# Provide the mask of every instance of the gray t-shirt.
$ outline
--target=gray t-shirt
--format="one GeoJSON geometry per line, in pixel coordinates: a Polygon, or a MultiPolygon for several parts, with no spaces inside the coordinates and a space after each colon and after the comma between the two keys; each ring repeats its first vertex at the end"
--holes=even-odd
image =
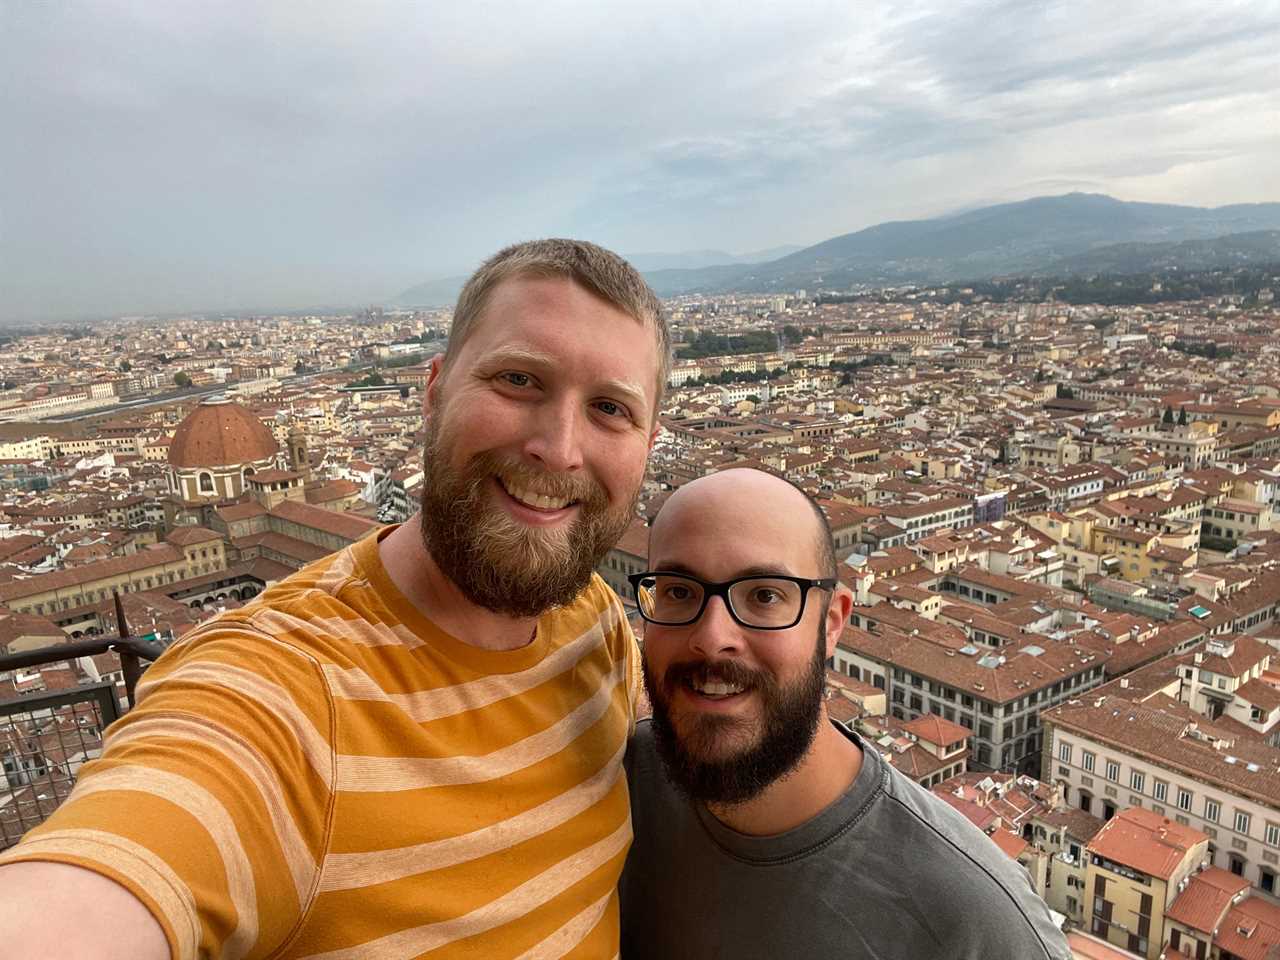
{"type": "Polygon", "coordinates": [[[874,749],[864,748],[861,771],[845,794],[809,822],[780,836],[745,837],[722,824],[700,803],[692,803],[669,785],[655,750],[650,722],[644,721],[628,747],[627,761],[635,836],[621,882],[622,960],[704,958],[741,960],[820,957],[871,960],[1070,960],[1070,950],[1024,870],[959,813],[882,761],[874,749]]]}

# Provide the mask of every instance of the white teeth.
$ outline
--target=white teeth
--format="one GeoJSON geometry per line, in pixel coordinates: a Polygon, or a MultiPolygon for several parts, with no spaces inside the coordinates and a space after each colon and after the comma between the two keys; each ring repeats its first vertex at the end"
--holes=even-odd
{"type": "Polygon", "coordinates": [[[561,509],[569,505],[573,501],[550,497],[525,488],[504,482],[503,486],[509,495],[520,502],[532,507],[547,510],[561,509]]]}
{"type": "Polygon", "coordinates": [[[721,696],[739,693],[743,691],[744,687],[725,683],[712,681],[701,684],[695,684],[695,689],[701,693],[714,696],[721,696]]]}

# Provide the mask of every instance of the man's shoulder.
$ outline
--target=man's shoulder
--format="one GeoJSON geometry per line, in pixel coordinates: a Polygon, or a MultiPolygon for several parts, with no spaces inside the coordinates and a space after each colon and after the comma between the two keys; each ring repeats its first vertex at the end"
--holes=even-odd
{"type": "Polygon", "coordinates": [[[886,764],[883,791],[877,803],[880,809],[873,819],[896,848],[907,850],[920,869],[908,869],[900,874],[914,886],[917,897],[923,895],[936,904],[936,920],[944,926],[968,930],[978,942],[1004,941],[1033,944],[1044,953],[1032,954],[1057,958],[1062,934],[1053,927],[1046,905],[1035,893],[1026,870],[951,805],[886,764]]]}
{"type": "Polygon", "coordinates": [[[910,831],[914,842],[934,850],[936,854],[945,853],[973,866],[974,870],[984,873],[1001,886],[1019,882],[1021,868],[965,817],[942,799],[919,785],[891,766],[885,765],[885,786],[882,802],[892,810],[891,817],[897,829],[910,831]]]}

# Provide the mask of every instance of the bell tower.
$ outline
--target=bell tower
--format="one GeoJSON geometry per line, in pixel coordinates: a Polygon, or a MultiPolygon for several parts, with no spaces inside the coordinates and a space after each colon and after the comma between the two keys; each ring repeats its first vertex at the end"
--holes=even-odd
{"type": "Polygon", "coordinates": [[[295,426],[288,433],[287,441],[290,469],[308,476],[310,472],[310,465],[307,452],[306,435],[301,429],[295,426]]]}

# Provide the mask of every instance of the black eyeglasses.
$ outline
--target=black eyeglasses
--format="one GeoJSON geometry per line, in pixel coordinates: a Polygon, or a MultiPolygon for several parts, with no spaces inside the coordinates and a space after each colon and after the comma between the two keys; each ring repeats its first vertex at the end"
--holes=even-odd
{"type": "Polygon", "coordinates": [[[833,590],[838,582],[835,578],[810,579],[780,575],[752,575],[717,583],[678,573],[646,572],[628,576],[642,617],[647,622],[665,626],[682,626],[694,623],[701,617],[711,596],[721,597],[734,621],[750,629],[779,630],[795,626],[802,618],[810,588],[833,590]]]}

